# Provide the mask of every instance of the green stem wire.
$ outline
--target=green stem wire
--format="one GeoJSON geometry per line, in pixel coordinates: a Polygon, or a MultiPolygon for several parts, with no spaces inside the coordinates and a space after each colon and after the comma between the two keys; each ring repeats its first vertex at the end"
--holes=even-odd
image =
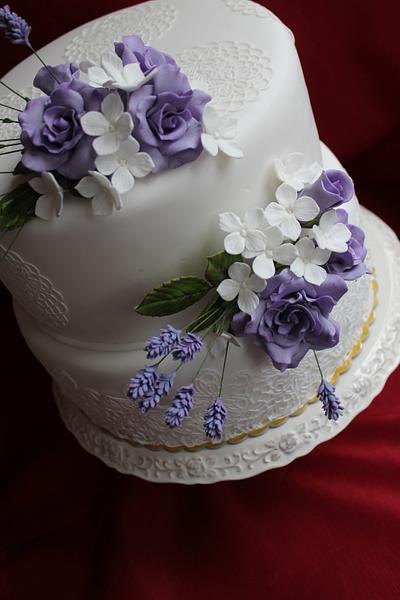
{"type": "Polygon", "coordinates": [[[220,384],[218,397],[221,397],[223,385],[224,378],[227,360],[230,343],[228,339],[227,342],[224,356],[224,360],[222,369],[221,378],[220,384]]]}
{"type": "Polygon", "coordinates": [[[36,57],[41,63],[53,79],[59,84],[61,83],[55,75],[50,69],[48,65],[44,62],[40,56],[34,49],[31,45],[30,42],[28,45],[31,50],[36,57]]]}
{"type": "Polygon", "coordinates": [[[319,360],[315,351],[313,351],[314,356],[316,361],[317,366],[321,376],[321,380],[325,379],[320,365],[319,360]]]}
{"type": "Polygon", "coordinates": [[[26,102],[30,100],[29,98],[25,97],[21,94],[12,88],[2,81],[0,81],[0,84],[7,88],[9,91],[18,96],[23,100],[26,102]]]}
{"type": "Polygon", "coordinates": [[[19,112],[24,112],[20,109],[3,103],[0,103],[0,106],[5,108],[19,112]]]}

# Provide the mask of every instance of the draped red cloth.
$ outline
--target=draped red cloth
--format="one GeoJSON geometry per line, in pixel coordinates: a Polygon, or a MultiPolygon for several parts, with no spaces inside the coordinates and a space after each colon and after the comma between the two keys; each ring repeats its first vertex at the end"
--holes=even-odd
{"type": "MultiPolygon", "coordinates": [[[[2,391],[1,405],[0,592],[1,600],[133,600],[168,600],[216,598],[264,598],[317,600],[392,600],[400,597],[400,372],[393,374],[380,396],[339,436],[286,467],[244,481],[192,487],[153,484],[116,473],[85,452],[63,426],[51,396],[49,377],[27,349],[16,325],[7,291],[1,290],[2,391]]],[[[353,176],[361,202],[399,230],[398,194],[399,150],[399,87],[400,59],[395,1],[347,0],[294,2],[271,0],[267,6],[294,30],[321,137],[330,146],[353,176]]],[[[32,0],[15,0],[11,7],[34,25],[32,40],[36,48],[90,19],[135,2],[102,0],[95,3],[54,0],[44,6],[32,0]]],[[[1,71],[6,71],[29,53],[23,48],[0,43],[1,71]]]]}

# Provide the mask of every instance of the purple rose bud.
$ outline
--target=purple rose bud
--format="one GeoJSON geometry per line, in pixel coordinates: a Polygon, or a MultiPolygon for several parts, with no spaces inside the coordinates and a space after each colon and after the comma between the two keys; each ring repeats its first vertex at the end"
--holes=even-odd
{"type": "Polygon", "coordinates": [[[305,187],[299,196],[308,196],[314,199],[320,208],[322,213],[332,208],[335,208],[351,200],[354,194],[354,185],[352,180],[344,170],[328,170],[323,172],[316,182],[305,187]]]}
{"type": "Polygon", "coordinates": [[[34,79],[33,84],[35,87],[43,91],[46,95],[51,95],[54,90],[62,83],[69,83],[74,78],[79,78],[80,72],[78,66],[72,63],[67,63],[54,66],[43,67],[39,70],[34,79]],[[48,72],[50,71],[54,76],[54,77],[48,72]]]}
{"type": "Polygon", "coordinates": [[[168,64],[176,66],[176,63],[174,59],[168,55],[154,48],[145,45],[139,36],[132,35],[123,37],[122,42],[115,43],[115,50],[117,55],[121,58],[124,65],[138,62],[144,74],[147,74],[156,67],[168,64]]]}
{"type": "Polygon", "coordinates": [[[14,44],[22,44],[30,47],[29,37],[31,30],[31,28],[23,18],[11,11],[8,5],[0,7],[0,31],[3,31],[4,37],[14,44]]]}
{"type": "Polygon", "coordinates": [[[171,429],[181,425],[184,418],[187,417],[193,406],[194,390],[193,384],[190,384],[179,389],[170,408],[167,411],[165,418],[165,422],[171,429]]]}
{"type": "Polygon", "coordinates": [[[204,426],[205,432],[207,437],[211,439],[221,439],[223,432],[223,427],[227,414],[226,409],[224,405],[223,398],[219,397],[215,401],[212,405],[209,406],[206,414],[204,418],[204,426]]]}
{"type": "Polygon", "coordinates": [[[343,407],[339,399],[335,393],[335,386],[331,385],[327,380],[323,379],[320,385],[318,392],[318,400],[321,401],[324,412],[328,419],[336,421],[342,415],[343,411],[343,407]]]}

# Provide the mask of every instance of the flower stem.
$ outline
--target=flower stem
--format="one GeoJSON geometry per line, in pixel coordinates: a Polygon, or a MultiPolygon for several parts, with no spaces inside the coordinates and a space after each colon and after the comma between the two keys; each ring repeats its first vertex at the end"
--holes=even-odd
{"type": "Polygon", "coordinates": [[[0,144],[0,149],[10,148],[11,147],[20,146],[21,144],[21,142],[19,141],[14,143],[8,144],[0,144]]]}
{"type": "Polygon", "coordinates": [[[195,374],[192,381],[195,382],[208,358],[211,351],[215,343],[215,340],[208,346],[207,351],[198,369],[195,374]]]}
{"type": "Polygon", "coordinates": [[[61,83],[57,78],[53,72],[51,70],[48,65],[44,62],[40,56],[34,49],[30,43],[28,43],[28,46],[36,57],[41,63],[53,79],[59,84],[61,83]]]}
{"type": "Polygon", "coordinates": [[[0,122],[3,123],[7,124],[12,123],[18,124],[20,123],[16,120],[13,120],[9,118],[2,118],[1,120],[0,118],[0,122]]]}
{"type": "Polygon", "coordinates": [[[14,174],[14,172],[12,171],[0,171],[0,174],[14,174]]]}
{"type": "Polygon", "coordinates": [[[1,106],[5,108],[19,112],[23,112],[22,110],[12,106],[2,103],[0,103],[0,107],[1,106]]]}
{"type": "Polygon", "coordinates": [[[10,91],[21,98],[23,100],[27,102],[30,101],[30,98],[25,97],[20,93],[15,90],[2,81],[0,81],[0,84],[7,88],[10,91]]]}
{"type": "Polygon", "coordinates": [[[22,151],[22,147],[21,149],[9,151],[7,152],[0,153],[0,156],[3,156],[15,153],[21,153],[22,151]]]}
{"type": "Polygon", "coordinates": [[[223,366],[222,370],[221,377],[219,392],[218,396],[221,397],[225,372],[228,354],[230,342],[227,340],[226,348],[225,350],[223,366]]]}
{"type": "Polygon", "coordinates": [[[324,377],[320,364],[319,360],[315,351],[313,351],[314,356],[316,361],[317,366],[321,376],[321,380],[325,379],[324,378],[324,377]]]}

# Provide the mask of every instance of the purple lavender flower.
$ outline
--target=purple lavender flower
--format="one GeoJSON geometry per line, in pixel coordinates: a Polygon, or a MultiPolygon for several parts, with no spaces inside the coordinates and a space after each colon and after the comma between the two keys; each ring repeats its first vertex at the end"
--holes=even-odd
{"type": "Polygon", "coordinates": [[[221,439],[223,432],[223,427],[225,419],[226,419],[227,413],[222,397],[220,397],[215,400],[213,404],[209,406],[206,414],[204,418],[204,425],[206,436],[212,439],[221,439]]]}
{"type": "Polygon", "coordinates": [[[4,37],[14,44],[22,44],[30,47],[29,37],[31,30],[31,28],[25,20],[14,12],[11,11],[8,5],[0,7],[0,31],[3,31],[4,37]]]}
{"type": "Polygon", "coordinates": [[[180,331],[169,324],[166,329],[161,329],[159,336],[152,336],[144,348],[144,349],[147,354],[147,359],[152,360],[159,357],[167,355],[171,352],[173,348],[180,338],[180,331]]]}
{"type": "Polygon", "coordinates": [[[141,369],[130,381],[129,389],[127,393],[128,397],[135,400],[139,398],[143,398],[152,393],[153,393],[156,384],[158,379],[156,374],[157,366],[151,366],[141,369]]]}
{"type": "Polygon", "coordinates": [[[142,413],[146,415],[150,409],[156,408],[160,404],[161,396],[157,392],[153,390],[140,399],[138,406],[142,413]]]}
{"type": "Polygon", "coordinates": [[[155,385],[155,389],[157,393],[160,397],[164,395],[168,395],[173,387],[176,376],[176,371],[166,374],[162,374],[159,376],[155,385]]]}
{"type": "Polygon", "coordinates": [[[347,286],[343,278],[336,275],[328,275],[324,283],[318,286],[308,283],[304,278],[295,276],[289,269],[284,269],[277,275],[269,279],[266,288],[260,295],[260,302],[252,317],[240,311],[233,318],[231,327],[234,334],[239,336],[254,335],[258,343],[270,357],[275,367],[280,370],[297,367],[309,349],[320,350],[335,346],[339,340],[339,325],[330,316],[332,309],[347,290],[347,286]]]}
{"type": "Polygon", "coordinates": [[[318,398],[322,403],[323,410],[328,419],[336,421],[342,415],[343,411],[343,407],[341,404],[340,399],[336,396],[335,391],[335,387],[326,380],[322,379],[318,392],[318,398]]]}
{"type": "Polygon", "coordinates": [[[322,212],[338,206],[351,200],[354,194],[354,185],[352,180],[344,170],[328,170],[323,172],[317,181],[305,187],[299,196],[308,196],[314,199],[320,208],[322,212]]]}
{"type": "Polygon", "coordinates": [[[180,338],[180,340],[172,352],[173,360],[179,360],[185,363],[192,361],[194,357],[194,355],[200,351],[202,347],[202,342],[199,337],[192,333],[189,333],[184,336],[180,338]]]}
{"type": "Polygon", "coordinates": [[[193,384],[189,384],[189,385],[181,387],[176,394],[173,402],[167,411],[165,418],[165,422],[171,429],[181,425],[184,418],[187,417],[193,405],[194,392],[194,388],[193,384]]]}

